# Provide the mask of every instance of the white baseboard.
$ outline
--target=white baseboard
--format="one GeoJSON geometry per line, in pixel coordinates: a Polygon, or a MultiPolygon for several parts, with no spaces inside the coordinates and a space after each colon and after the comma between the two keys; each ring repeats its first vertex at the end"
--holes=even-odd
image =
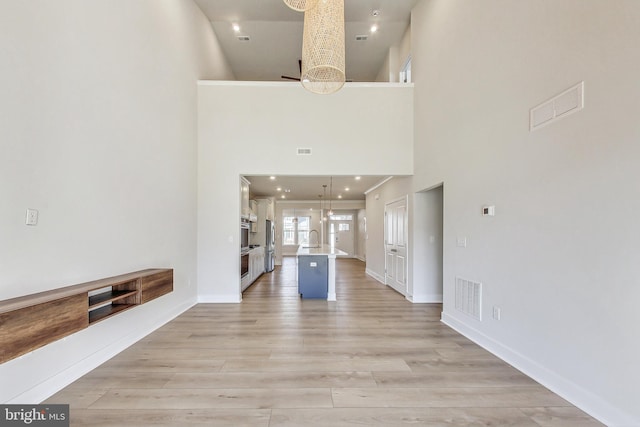
{"type": "Polygon", "coordinates": [[[442,303],[443,301],[443,295],[441,294],[426,294],[422,295],[418,295],[408,296],[407,298],[410,302],[415,303],[442,303]]]}
{"type": "Polygon", "coordinates": [[[327,301],[337,301],[337,297],[336,293],[329,293],[327,299],[327,301]]]}
{"type": "Polygon", "coordinates": [[[373,278],[383,284],[386,284],[385,281],[384,277],[376,273],[369,269],[366,269],[365,271],[367,275],[371,276],[373,278]]]}
{"type": "Polygon", "coordinates": [[[366,262],[366,258],[362,256],[358,255],[354,257],[363,262],[366,262]]]}
{"type": "Polygon", "coordinates": [[[212,295],[198,295],[198,303],[242,303],[242,295],[222,295],[214,294],[212,295]]]}
{"type": "Polygon", "coordinates": [[[165,312],[162,316],[159,316],[151,322],[146,322],[137,329],[132,324],[132,330],[128,334],[117,341],[96,352],[75,364],[40,383],[34,387],[16,396],[6,403],[11,404],[23,404],[26,402],[42,402],[99,366],[132,345],[189,309],[197,303],[194,300],[184,302],[169,312],[165,312]]]}
{"type": "Polygon", "coordinates": [[[597,396],[572,382],[512,349],[496,341],[454,317],[442,312],[442,322],[514,367],[598,420],[610,427],[626,427],[639,426],[638,420],[614,407],[597,396]]]}

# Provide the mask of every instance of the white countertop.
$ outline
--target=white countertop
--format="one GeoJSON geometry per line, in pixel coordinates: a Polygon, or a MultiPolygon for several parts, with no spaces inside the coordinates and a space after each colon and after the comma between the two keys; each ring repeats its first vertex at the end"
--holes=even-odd
{"type": "Polygon", "coordinates": [[[318,247],[309,247],[299,246],[296,254],[297,256],[314,255],[326,255],[332,257],[339,255],[347,255],[347,253],[336,248],[328,245],[322,245],[318,247]]]}

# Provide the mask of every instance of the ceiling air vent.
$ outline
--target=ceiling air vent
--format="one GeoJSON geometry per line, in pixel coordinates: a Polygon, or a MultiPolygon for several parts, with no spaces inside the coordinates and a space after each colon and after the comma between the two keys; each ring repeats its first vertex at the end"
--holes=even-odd
{"type": "Polygon", "coordinates": [[[297,155],[302,156],[308,156],[312,155],[312,149],[310,148],[297,148],[297,155]]]}
{"type": "Polygon", "coordinates": [[[248,36],[237,36],[237,39],[242,42],[246,42],[250,41],[250,37],[248,36]]]}
{"type": "Polygon", "coordinates": [[[355,41],[367,41],[368,39],[368,35],[356,35],[355,39],[357,40],[355,41]]]}

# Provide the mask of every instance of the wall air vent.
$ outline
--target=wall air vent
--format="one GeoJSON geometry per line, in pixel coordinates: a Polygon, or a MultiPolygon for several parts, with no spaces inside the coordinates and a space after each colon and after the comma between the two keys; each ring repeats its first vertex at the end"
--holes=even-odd
{"type": "Polygon", "coordinates": [[[578,84],[535,107],[530,110],[530,131],[532,131],[556,121],[566,116],[584,109],[584,81],[578,84]]]}
{"type": "Polygon", "coordinates": [[[250,37],[248,36],[237,36],[237,39],[242,42],[246,42],[250,41],[250,37]]]}
{"type": "Polygon", "coordinates": [[[456,277],[455,297],[455,306],[456,310],[460,311],[478,320],[481,320],[482,288],[482,283],[476,282],[456,277]]]}
{"type": "Polygon", "coordinates": [[[312,149],[310,148],[297,148],[297,155],[302,156],[308,156],[312,155],[312,149]]]}
{"type": "Polygon", "coordinates": [[[368,35],[356,35],[355,37],[356,41],[367,41],[368,39],[368,35]]]}

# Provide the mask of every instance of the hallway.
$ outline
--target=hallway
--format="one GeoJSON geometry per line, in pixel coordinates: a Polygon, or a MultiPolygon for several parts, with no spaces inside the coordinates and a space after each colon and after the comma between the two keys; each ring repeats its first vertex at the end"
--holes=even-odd
{"type": "Polygon", "coordinates": [[[295,279],[295,258],[284,258],[284,264],[270,274],[265,274],[244,293],[242,304],[199,304],[49,399],[48,403],[71,403],[71,425],[185,425],[198,424],[214,426],[340,426],[355,425],[486,426],[490,425],[537,426],[596,426],[600,424],[543,387],[439,322],[442,306],[430,304],[411,304],[400,295],[367,276],[362,262],[354,259],[337,259],[337,302],[302,300],[298,297],[295,279]]]}

